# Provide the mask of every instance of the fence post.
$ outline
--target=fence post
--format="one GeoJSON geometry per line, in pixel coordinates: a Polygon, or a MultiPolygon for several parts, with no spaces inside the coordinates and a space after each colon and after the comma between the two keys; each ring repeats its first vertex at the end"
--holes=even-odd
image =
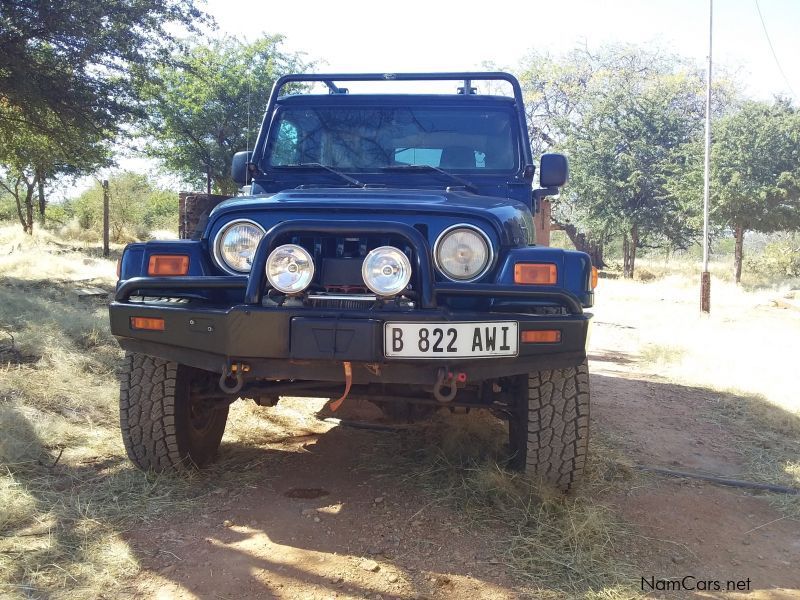
{"type": "Polygon", "coordinates": [[[102,184],[103,190],[103,256],[108,257],[110,253],[109,244],[109,230],[110,226],[109,209],[109,184],[108,180],[103,180],[102,184]]]}
{"type": "Polygon", "coordinates": [[[536,245],[541,246],[550,246],[551,216],[551,202],[549,198],[542,198],[539,203],[539,210],[534,214],[533,218],[534,222],[535,240],[536,245]]]}

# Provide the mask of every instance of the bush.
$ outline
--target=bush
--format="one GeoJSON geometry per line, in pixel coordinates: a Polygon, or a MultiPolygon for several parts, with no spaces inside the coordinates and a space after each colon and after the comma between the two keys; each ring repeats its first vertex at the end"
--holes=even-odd
{"type": "Polygon", "coordinates": [[[767,243],[760,254],[750,257],[745,256],[745,269],[756,274],[788,279],[800,277],[800,234],[780,234],[774,241],[767,243]]]}
{"type": "Polygon", "coordinates": [[[17,221],[18,218],[15,200],[10,194],[0,194],[0,221],[17,221]]]}
{"type": "MultiPolygon", "coordinates": [[[[178,199],[176,193],[158,188],[144,175],[131,172],[122,172],[111,177],[109,181],[110,205],[110,236],[114,242],[125,242],[137,239],[147,239],[153,230],[177,231],[178,217],[178,199]]],[[[73,221],[68,228],[70,237],[82,239],[102,236],[103,214],[103,190],[99,183],[67,203],[64,208],[65,214],[73,216],[73,221]],[[85,233],[73,231],[75,225],[85,233]]]]}

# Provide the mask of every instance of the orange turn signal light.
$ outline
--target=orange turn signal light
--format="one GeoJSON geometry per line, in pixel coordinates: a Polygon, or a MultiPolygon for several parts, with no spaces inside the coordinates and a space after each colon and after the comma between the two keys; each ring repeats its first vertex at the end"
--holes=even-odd
{"type": "Polygon", "coordinates": [[[516,263],[514,269],[514,282],[517,284],[542,285],[555,285],[557,281],[557,268],[555,264],[545,263],[516,263]]]}
{"type": "Polygon", "coordinates": [[[130,317],[130,325],[132,329],[142,330],[161,331],[165,331],[165,323],[164,319],[160,318],[134,317],[130,317]]]}
{"type": "Polygon", "coordinates": [[[179,276],[188,274],[189,262],[189,257],[185,255],[151,255],[149,260],[148,269],[148,275],[153,276],[179,276]]]}
{"type": "Polygon", "coordinates": [[[595,289],[597,287],[598,283],[599,273],[597,267],[592,266],[591,281],[591,289],[595,289]]]}
{"type": "Polygon", "coordinates": [[[559,343],[561,340],[561,332],[558,330],[531,330],[521,332],[521,341],[524,343],[559,343]]]}

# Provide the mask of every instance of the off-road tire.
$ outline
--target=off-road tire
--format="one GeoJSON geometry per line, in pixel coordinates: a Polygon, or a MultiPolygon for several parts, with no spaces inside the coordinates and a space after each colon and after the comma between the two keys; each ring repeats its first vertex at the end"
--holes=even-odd
{"type": "Polygon", "coordinates": [[[588,365],[585,360],[581,365],[571,368],[533,372],[516,380],[514,394],[514,414],[509,422],[509,435],[512,454],[511,466],[524,472],[531,480],[552,486],[565,493],[575,489],[581,478],[586,464],[589,436],[590,395],[588,365]]]}
{"type": "Polygon", "coordinates": [[[133,463],[143,470],[166,471],[178,471],[206,465],[214,458],[219,447],[228,416],[228,407],[200,409],[197,403],[192,403],[192,381],[207,374],[187,366],[141,354],[127,353],[120,371],[120,423],[123,440],[128,456],[133,463]]]}

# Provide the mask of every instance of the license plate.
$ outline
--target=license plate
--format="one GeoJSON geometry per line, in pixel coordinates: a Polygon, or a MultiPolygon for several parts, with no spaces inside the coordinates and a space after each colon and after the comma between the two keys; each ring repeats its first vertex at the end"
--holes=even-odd
{"type": "Polygon", "coordinates": [[[386,322],[384,329],[385,356],[400,358],[466,358],[516,356],[518,352],[518,323],[514,321],[499,322],[416,323],[402,322],[386,322]]]}

